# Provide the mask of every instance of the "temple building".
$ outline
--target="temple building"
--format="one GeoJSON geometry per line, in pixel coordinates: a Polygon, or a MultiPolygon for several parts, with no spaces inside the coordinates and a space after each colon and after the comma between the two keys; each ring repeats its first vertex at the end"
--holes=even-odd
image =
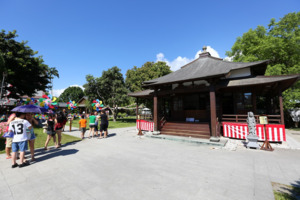
{"type": "Polygon", "coordinates": [[[268,60],[244,63],[240,62],[230,62],[211,56],[204,46],[202,54],[197,59],[181,67],[181,69],[159,78],[143,82],[144,91],[129,93],[128,95],[137,98],[137,103],[139,98],[148,98],[153,99],[153,120],[148,122],[153,124],[153,131],[158,131],[162,134],[197,137],[210,139],[212,141],[218,141],[223,129],[222,122],[228,122],[245,123],[247,112],[252,111],[256,117],[262,114],[267,115],[270,123],[284,125],[283,103],[282,92],[289,88],[299,79],[299,75],[264,76],[268,64],[268,60]]]}

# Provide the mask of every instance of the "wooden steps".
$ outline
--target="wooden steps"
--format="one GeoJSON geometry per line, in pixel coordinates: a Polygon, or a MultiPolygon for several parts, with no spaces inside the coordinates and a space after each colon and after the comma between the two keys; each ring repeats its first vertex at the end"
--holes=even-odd
{"type": "Polygon", "coordinates": [[[209,139],[210,137],[210,132],[209,123],[198,123],[180,122],[166,122],[162,129],[160,130],[161,134],[178,136],[193,137],[198,138],[209,139]]]}

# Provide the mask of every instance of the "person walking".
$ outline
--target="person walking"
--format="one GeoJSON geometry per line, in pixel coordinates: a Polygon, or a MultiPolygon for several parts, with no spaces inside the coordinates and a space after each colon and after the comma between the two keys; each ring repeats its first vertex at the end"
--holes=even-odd
{"type": "Polygon", "coordinates": [[[25,160],[25,152],[27,145],[27,140],[28,140],[27,136],[26,129],[31,129],[32,125],[25,119],[25,114],[23,113],[17,113],[17,115],[15,119],[9,124],[9,131],[15,132],[14,133],[12,144],[12,168],[15,168],[19,166],[20,168],[26,166],[30,164],[29,162],[25,160]],[[18,165],[16,161],[17,159],[17,152],[20,151],[20,165],[18,165]]]}
{"type": "Polygon", "coordinates": [[[93,138],[95,133],[94,130],[96,117],[92,111],[89,117],[89,121],[90,119],[89,124],[89,130],[90,128],[89,133],[89,138],[91,138],[91,132],[92,134],[93,138]]]}
{"type": "Polygon", "coordinates": [[[56,116],[55,123],[56,121],[55,128],[54,130],[56,131],[58,138],[58,147],[61,147],[62,131],[65,124],[66,123],[64,114],[62,112],[58,112],[56,116]]]}
{"type": "Polygon", "coordinates": [[[67,113],[65,109],[63,109],[62,113],[63,117],[63,121],[64,125],[63,123],[63,127],[62,131],[64,131],[67,120],[68,113],[67,113]]]}
{"type": "Polygon", "coordinates": [[[99,116],[97,111],[95,111],[94,114],[96,116],[94,129],[95,135],[95,137],[98,137],[98,129],[100,116],[99,116]]]}
{"type": "Polygon", "coordinates": [[[28,138],[28,140],[31,156],[31,161],[34,161],[35,160],[34,155],[34,146],[36,135],[35,137],[33,125],[38,125],[39,123],[32,115],[31,113],[27,113],[25,116],[25,118],[32,126],[32,128],[27,131],[30,131],[30,138],[28,138]]]}
{"type": "Polygon", "coordinates": [[[97,138],[102,138],[102,132],[104,131],[104,135],[103,137],[105,138],[107,137],[108,121],[108,117],[103,109],[102,111],[101,109],[101,113],[100,117],[101,121],[100,128],[100,136],[97,138]]]}
{"type": "Polygon", "coordinates": [[[52,136],[55,145],[57,149],[58,147],[58,146],[56,142],[56,133],[54,129],[56,120],[55,119],[54,115],[53,114],[49,114],[49,116],[47,122],[48,127],[47,130],[47,138],[45,144],[44,150],[48,150],[48,148],[47,147],[49,142],[52,136]]]}

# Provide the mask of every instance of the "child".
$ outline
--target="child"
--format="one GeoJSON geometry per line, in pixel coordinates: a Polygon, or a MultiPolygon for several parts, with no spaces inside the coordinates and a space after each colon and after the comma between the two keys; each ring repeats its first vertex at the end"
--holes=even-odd
{"type": "Polygon", "coordinates": [[[84,135],[86,131],[86,128],[87,120],[86,120],[84,115],[82,115],[80,121],[79,122],[79,126],[81,129],[81,139],[84,139],[84,135]]]}
{"type": "Polygon", "coordinates": [[[47,121],[48,128],[47,129],[47,135],[48,133],[47,138],[45,144],[44,150],[47,150],[47,146],[51,138],[52,136],[53,138],[54,143],[56,147],[57,149],[58,147],[58,146],[56,142],[56,137],[55,135],[56,133],[54,129],[55,125],[55,118],[53,114],[49,114],[49,117],[47,121]]]}
{"type": "Polygon", "coordinates": [[[25,152],[27,145],[27,140],[28,140],[27,136],[26,129],[30,129],[33,127],[32,126],[28,121],[23,118],[25,118],[25,114],[23,113],[19,114],[19,112],[17,116],[9,125],[9,131],[10,131],[14,132],[14,136],[12,142],[12,164],[13,162],[12,168],[19,167],[17,166],[21,167],[19,168],[29,165],[29,161],[28,163],[24,158],[25,152]],[[20,151],[20,160],[21,164],[19,165],[16,163],[17,156],[17,152],[20,151]]]}

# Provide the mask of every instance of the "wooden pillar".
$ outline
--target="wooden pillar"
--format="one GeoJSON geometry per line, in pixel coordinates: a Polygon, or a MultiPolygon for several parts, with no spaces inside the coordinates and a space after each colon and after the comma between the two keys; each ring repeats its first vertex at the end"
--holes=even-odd
{"type": "Polygon", "coordinates": [[[216,114],[216,101],[215,88],[212,84],[210,87],[210,106],[211,122],[211,136],[210,141],[212,141],[219,142],[219,138],[217,138],[216,131],[216,122],[217,124],[216,117],[217,117],[216,114]]]}
{"type": "Polygon", "coordinates": [[[252,91],[252,104],[253,108],[252,106],[253,112],[255,114],[257,114],[257,104],[256,97],[256,93],[253,93],[252,91]]]}
{"type": "Polygon", "coordinates": [[[138,98],[136,98],[136,118],[137,118],[139,113],[138,112],[138,106],[139,108],[138,102],[138,98]]]}
{"type": "Polygon", "coordinates": [[[280,112],[281,120],[281,124],[284,124],[284,118],[283,103],[282,92],[279,92],[279,98],[280,112]]]}
{"type": "Polygon", "coordinates": [[[154,131],[158,131],[159,130],[158,115],[158,103],[157,90],[154,91],[154,95],[153,104],[154,102],[153,109],[153,115],[154,127],[154,131]]]}
{"type": "Polygon", "coordinates": [[[266,114],[269,115],[271,114],[271,97],[267,96],[266,99],[266,114]]]}
{"type": "Polygon", "coordinates": [[[223,103],[222,98],[223,100],[223,94],[219,94],[221,95],[218,95],[218,100],[219,106],[218,104],[219,109],[219,113],[217,115],[220,121],[222,119],[223,111],[223,103]]]}

